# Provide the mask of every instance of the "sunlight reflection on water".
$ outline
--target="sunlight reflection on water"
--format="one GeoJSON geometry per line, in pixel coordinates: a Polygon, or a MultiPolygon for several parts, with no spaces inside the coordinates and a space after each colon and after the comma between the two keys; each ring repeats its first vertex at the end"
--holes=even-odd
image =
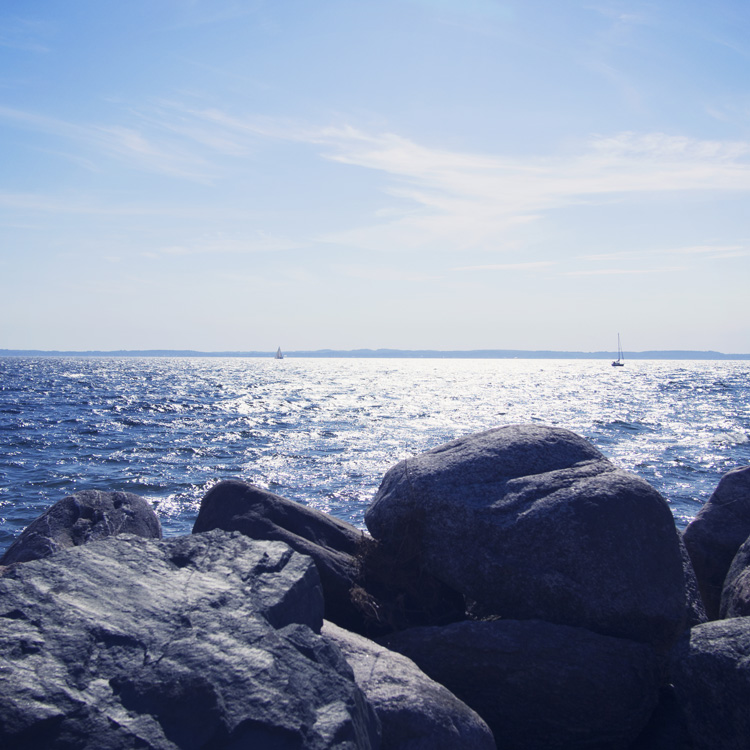
{"type": "Polygon", "coordinates": [[[189,532],[205,489],[221,478],[238,477],[361,525],[364,512],[385,472],[397,461],[463,435],[501,425],[532,422],[568,428],[591,440],[607,457],[653,484],[670,501],[679,526],[692,517],[727,470],[750,462],[747,362],[630,361],[624,369],[599,360],[317,359],[6,359],[0,361],[3,386],[0,392],[0,548],[51,503],[74,491],[87,488],[132,490],[154,501],[168,534],[189,532]]]}

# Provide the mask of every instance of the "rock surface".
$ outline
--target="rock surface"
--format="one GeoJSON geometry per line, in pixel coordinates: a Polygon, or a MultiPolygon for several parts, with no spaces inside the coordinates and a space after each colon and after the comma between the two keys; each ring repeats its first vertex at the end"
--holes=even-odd
{"type": "Polygon", "coordinates": [[[193,528],[193,533],[219,529],[239,532],[253,539],[283,541],[297,551],[310,556],[317,566],[324,592],[327,618],[345,627],[357,627],[362,617],[351,601],[350,590],[358,573],[357,554],[363,533],[350,524],[267,491],[254,485],[239,480],[226,480],[218,483],[207,492],[201,503],[199,513],[193,528]]]}
{"type": "Polygon", "coordinates": [[[750,539],[747,539],[739,549],[733,560],[725,579],[720,606],[720,618],[745,617],[750,616],[750,539]]]}
{"type": "Polygon", "coordinates": [[[328,749],[375,748],[379,746],[377,717],[354,682],[352,673],[339,651],[316,633],[322,622],[322,597],[318,575],[311,561],[278,542],[256,542],[238,534],[215,531],[161,542],[127,535],[89,544],[11,568],[0,580],[0,746],[7,750],[38,748],[120,749],[142,747],[170,749],[259,747],[328,749]]]}
{"type": "Polygon", "coordinates": [[[586,630],[531,620],[523,621],[498,620],[485,622],[465,622],[442,627],[416,628],[382,638],[384,645],[408,656],[430,677],[443,685],[475,710],[490,726],[498,747],[504,750],[560,750],[625,748],[636,738],[646,725],[658,701],[658,679],[655,655],[649,647],[630,641],[599,635],[586,630]]]}
{"type": "Polygon", "coordinates": [[[359,635],[354,634],[325,621],[321,632],[323,636],[338,646],[354,672],[355,680],[376,711],[382,727],[382,747],[386,750],[494,750],[495,744],[492,734],[486,724],[479,716],[444,687],[430,679],[409,659],[359,635]]]}
{"type": "Polygon", "coordinates": [[[386,475],[364,519],[373,536],[393,551],[407,549],[419,556],[425,569],[478,604],[482,612],[515,619],[540,619],[648,643],[667,650],[682,630],[688,614],[683,568],[678,536],[667,503],[648,483],[617,469],[588,442],[568,430],[516,424],[465,437],[395,465],[386,475]]]}
{"type": "Polygon", "coordinates": [[[681,534],[678,531],[678,536],[682,561],[685,582],[688,611],[688,615],[686,623],[687,628],[707,621],[708,619],[695,572],[693,568],[691,559],[688,552],[681,534]]]}
{"type": "Polygon", "coordinates": [[[252,538],[283,541],[297,551],[312,557],[320,574],[324,594],[326,618],[345,628],[365,635],[380,634],[404,627],[463,619],[465,608],[463,597],[407,560],[392,561],[368,535],[350,524],[242,481],[228,480],[216,484],[204,497],[193,531],[200,532],[218,528],[229,531],[238,531],[252,538]]]}
{"type": "Polygon", "coordinates": [[[159,520],[149,503],[143,498],[132,493],[85,490],[64,498],[53,505],[30,524],[6,551],[0,560],[0,566],[43,558],[57,551],[115,535],[125,533],[156,539],[162,536],[159,520]]]}
{"type": "Polygon", "coordinates": [[[750,745],[750,643],[750,618],[740,617],[700,624],[684,635],[672,652],[671,670],[676,693],[687,723],[693,750],[746,750],[750,745]]]}
{"type": "Polygon", "coordinates": [[[750,465],[729,472],[723,476],[714,492],[685,530],[683,538],[691,558],[708,618],[712,620],[719,617],[722,592],[725,579],[737,551],[750,535],[750,465]]]}

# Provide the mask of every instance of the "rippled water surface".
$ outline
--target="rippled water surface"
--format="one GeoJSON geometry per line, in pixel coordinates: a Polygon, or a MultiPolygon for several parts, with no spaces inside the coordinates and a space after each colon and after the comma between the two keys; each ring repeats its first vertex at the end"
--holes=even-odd
{"type": "Polygon", "coordinates": [[[670,501],[678,526],[692,518],[727,470],[750,463],[750,362],[630,361],[621,369],[599,360],[334,359],[96,358],[0,358],[0,551],[46,507],[70,493],[85,489],[125,490],[145,496],[155,505],[166,534],[189,533],[204,491],[221,478],[241,478],[359,525],[385,471],[399,460],[463,435],[503,424],[535,422],[568,428],[587,438],[617,464],[649,481],[670,501]]]}

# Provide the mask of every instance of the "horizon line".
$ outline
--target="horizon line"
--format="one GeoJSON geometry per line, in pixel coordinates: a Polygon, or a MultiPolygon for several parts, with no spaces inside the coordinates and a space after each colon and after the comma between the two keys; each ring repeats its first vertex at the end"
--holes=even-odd
{"type": "MultiPolygon", "coordinates": [[[[618,352],[608,350],[588,351],[567,350],[483,349],[458,350],[369,348],[345,349],[290,350],[284,353],[284,357],[317,358],[456,358],[506,359],[510,358],[547,359],[594,359],[616,357],[618,352]]],[[[237,350],[207,351],[188,349],[128,349],[106,350],[53,350],[31,349],[0,349],[0,357],[49,357],[200,357],[273,358],[276,351],[254,350],[243,351],[237,350]]],[[[698,359],[711,360],[750,359],[750,353],[725,353],[712,350],[646,350],[638,352],[628,352],[626,359],[698,359]]]]}

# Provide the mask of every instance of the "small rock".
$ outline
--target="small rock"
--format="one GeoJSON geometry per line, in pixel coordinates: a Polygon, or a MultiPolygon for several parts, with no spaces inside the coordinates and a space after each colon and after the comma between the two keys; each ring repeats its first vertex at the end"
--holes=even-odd
{"type": "Polygon", "coordinates": [[[158,539],[162,536],[160,522],[150,504],[143,498],[132,493],[85,490],[64,498],[56,503],[31,523],[11,545],[0,559],[0,564],[4,565],[44,558],[60,550],[123,533],[134,534],[145,538],[158,539]]]}

